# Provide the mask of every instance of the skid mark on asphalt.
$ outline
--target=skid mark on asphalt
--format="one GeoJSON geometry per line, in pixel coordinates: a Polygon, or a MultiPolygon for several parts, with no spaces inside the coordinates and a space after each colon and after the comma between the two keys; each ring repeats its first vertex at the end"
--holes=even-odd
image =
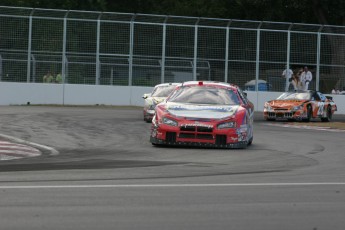
{"type": "Polygon", "coordinates": [[[329,127],[312,126],[304,125],[287,124],[287,123],[282,124],[278,123],[266,123],[266,125],[279,127],[292,128],[304,129],[313,130],[323,131],[334,132],[345,132],[345,130],[337,129],[333,129],[329,127]]]}
{"type": "Polygon", "coordinates": [[[41,151],[37,149],[27,145],[19,144],[6,141],[0,141],[0,160],[11,160],[29,157],[36,157],[41,155],[41,151]]]}

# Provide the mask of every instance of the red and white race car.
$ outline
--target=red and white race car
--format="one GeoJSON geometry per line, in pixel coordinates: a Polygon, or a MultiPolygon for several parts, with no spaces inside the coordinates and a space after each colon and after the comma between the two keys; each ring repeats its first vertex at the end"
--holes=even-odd
{"type": "Polygon", "coordinates": [[[163,102],[157,105],[155,111],[155,115],[152,121],[151,135],[150,140],[153,145],[180,145],[225,148],[245,148],[253,142],[253,119],[254,107],[240,88],[235,85],[225,83],[206,81],[190,81],[176,87],[172,94],[163,102]]]}

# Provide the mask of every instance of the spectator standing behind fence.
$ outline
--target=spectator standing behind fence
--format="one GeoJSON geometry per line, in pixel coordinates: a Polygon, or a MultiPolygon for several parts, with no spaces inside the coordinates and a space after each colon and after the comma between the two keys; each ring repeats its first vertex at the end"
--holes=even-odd
{"type": "Polygon", "coordinates": [[[294,74],[293,74],[291,83],[293,86],[295,91],[302,90],[303,90],[303,86],[300,80],[300,77],[303,71],[302,67],[301,69],[299,69],[296,73],[296,70],[294,74]]]}
{"type": "Polygon", "coordinates": [[[331,93],[334,94],[340,94],[340,92],[338,88],[333,88],[331,93]]]}
{"type": "Polygon", "coordinates": [[[310,82],[312,81],[312,74],[309,70],[307,66],[305,66],[304,69],[303,73],[301,75],[301,81],[304,87],[304,90],[308,90],[310,82]]]}
{"type": "Polygon", "coordinates": [[[291,83],[293,87],[294,90],[296,91],[300,89],[301,81],[299,80],[299,76],[298,72],[296,73],[294,73],[291,78],[292,79],[291,83]]]}
{"type": "Polygon", "coordinates": [[[343,87],[342,92],[341,90],[339,94],[344,95],[345,95],[345,87],[343,87]]]}
{"type": "Polygon", "coordinates": [[[284,79],[285,77],[285,91],[286,93],[289,89],[290,84],[292,80],[293,71],[286,65],[285,67],[287,68],[283,71],[282,76],[284,79]]]}
{"type": "Polygon", "coordinates": [[[59,73],[56,75],[55,82],[60,84],[61,82],[62,84],[62,77],[61,73],[59,73]]]}
{"type": "Polygon", "coordinates": [[[43,76],[43,83],[52,83],[53,82],[53,78],[54,78],[50,71],[48,71],[46,75],[43,76]]]}

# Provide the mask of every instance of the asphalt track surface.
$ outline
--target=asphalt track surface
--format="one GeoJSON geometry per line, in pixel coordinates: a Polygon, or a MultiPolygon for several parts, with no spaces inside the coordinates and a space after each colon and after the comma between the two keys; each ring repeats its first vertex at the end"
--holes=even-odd
{"type": "MultiPolygon", "coordinates": [[[[345,132],[311,129],[282,127],[286,122],[267,122],[262,119],[262,114],[256,113],[253,144],[249,148],[228,150],[218,149],[153,147],[149,142],[149,134],[150,124],[143,122],[141,108],[8,106],[1,106],[0,111],[0,133],[31,143],[42,152],[41,156],[20,159],[0,161],[0,207],[1,229],[165,229],[169,230],[252,229],[274,230],[278,229],[343,230],[345,225],[345,132]]],[[[345,116],[335,116],[334,121],[345,121],[345,116]]]]}

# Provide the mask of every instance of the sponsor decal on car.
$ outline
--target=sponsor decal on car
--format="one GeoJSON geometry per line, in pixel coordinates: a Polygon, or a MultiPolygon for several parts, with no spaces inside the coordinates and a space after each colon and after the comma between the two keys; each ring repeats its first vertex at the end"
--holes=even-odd
{"type": "Polygon", "coordinates": [[[167,108],[169,110],[174,110],[193,111],[207,111],[224,112],[228,112],[233,113],[237,110],[238,106],[213,106],[191,105],[168,105],[167,108]]]}
{"type": "Polygon", "coordinates": [[[199,127],[209,128],[213,128],[213,125],[202,124],[197,122],[193,123],[182,124],[181,127],[186,127],[190,126],[199,127]]]}

